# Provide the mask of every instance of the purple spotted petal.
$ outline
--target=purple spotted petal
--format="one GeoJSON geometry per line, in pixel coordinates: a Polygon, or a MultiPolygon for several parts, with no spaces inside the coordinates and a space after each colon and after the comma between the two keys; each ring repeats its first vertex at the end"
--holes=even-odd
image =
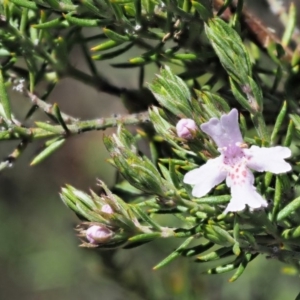
{"type": "Polygon", "coordinates": [[[255,186],[251,185],[249,181],[246,181],[244,184],[240,185],[241,184],[231,186],[231,195],[232,197],[227,207],[224,212],[224,213],[241,211],[245,209],[247,204],[248,205],[250,209],[256,209],[264,207],[267,207],[267,201],[257,192],[255,186]]]}

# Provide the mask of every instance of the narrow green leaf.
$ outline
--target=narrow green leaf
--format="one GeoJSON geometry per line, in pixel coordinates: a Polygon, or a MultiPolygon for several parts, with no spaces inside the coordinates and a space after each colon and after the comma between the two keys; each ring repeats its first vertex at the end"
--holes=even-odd
{"type": "Polygon", "coordinates": [[[35,2],[34,1],[22,0],[11,0],[9,1],[15,4],[15,5],[24,7],[30,9],[34,10],[38,9],[38,8],[35,2]]]}
{"type": "Polygon", "coordinates": [[[61,17],[59,17],[47,22],[45,22],[38,24],[33,24],[32,27],[38,29],[47,29],[61,27],[67,27],[69,26],[65,20],[61,17]]]}
{"type": "Polygon", "coordinates": [[[264,182],[265,188],[268,188],[270,185],[273,177],[273,173],[269,172],[268,171],[265,175],[264,182]]]}
{"type": "Polygon", "coordinates": [[[272,87],[270,91],[271,94],[275,93],[278,89],[278,87],[282,79],[284,74],[283,73],[283,69],[281,65],[278,65],[276,71],[275,76],[272,87]]]}
{"type": "Polygon", "coordinates": [[[282,233],[282,237],[285,239],[295,239],[300,237],[300,226],[293,228],[284,230],[282,233]]]}
{"type": "Polygon", "coordinates": [[[235,241],[231,235],[225,230],[218,226],[214,225],[207,225],[203,226],[203,233],[206,238],[215,243],[219,245],[228,246],[233,246],[235,242],[235,241]]]}
{"type": "Polygon", "coordinates": [[[47,140],[44,144],[44,146],[45,148],[49,146],[53,143],[61,139],[61,137],[54,137],[54,138],[47,140]]]}
{"type": "Polygon", "coordinates": [[[65,140],[66,139],[62,139],[52,143],[52,144],[47,147],[34,158],[30,164],[30,166],[32,166],[36,165],[41,162],[53,153],[64,144],[65,140]]]}
{"type": "Polygon", "coordinates": [[[208,242],[186,249],[182,251],[181,255],[185,257],[189,257],[197,255],[206,251],[214,246],[214,243],[213,243],[209,241],[208,242]]]}
{"type": "Polygon", "coordinates": [[[242,259],[241,257],[237,257],[235,261],[231,263],[220,266],[219,266],[215,268],[210,269],[202,273],[209,274],[220,274],[231,271],[237,268],[239,265],[242,259]]]}
{"type": "Polygon", "coordinates": [[[290,5],[287,21],[287,22],[285,25],[285,29],[284,33],[282,37],[281,43],[283,47],[284,47],[288,46],[290,42],[296,26],[297,20],[297,11],[294,3],[292,2],[290,5]]]}
{"type": "Polygon", "coordinates": [[[92,56],[92,59],[95,60],[104,60],[113,58],[118,56],[124,53],[130,49],[134,46],[134,43],[132,42],[122,48],[117,49],[117,50],[101,54],[95,55],[92,56]]]}
{"type": "Polygon", "coordinates": [[[239,256],[241,252],[240,245],[239,246],[240,234],[240,227],[239,220],[237,215],[235,215],[234,225],[233,232],[233,237],[236,242],[235,243],[233,246],[233,251],[236,256],[239,256]]]}
{"type": "Polygon", "coordinates": [[[83,217],[89,221],[94,222],[100,222],[102,221],[102,217],[98,214],[92,211],[86,206],[83,204],[79,202],[76,202],[77,212],[78,210],[79,215],[83,216],[83,217]]]}
{"type": "Polygon", "coordinates": [[[233,253],[237,256],[239,256],[241,254],[241,250],[239,242],[237,242],[233,245],[232,249],[233,253]]]}
{"type": "Polygon", "coordinates": [[[146,233],[133,236],[128,239],[131,242],[148,242],[158,238],[161,237],[161,233],[155,232],[153,233],[146,233]]]}
{"type": "Polygon", "coordinates": [[[161,231],[162,229],[162,227],[153,220],[143,211],[137,206],[132,206],[132,210],[136,212],[144,222],[148,223],[148,225],[152,226],[154,230],[161,231]]]}
{"type": "Polygon", "coordinates": [[[53,114],[57,120],[60,125],[62,126],[65,131],[65,133],[69,133],[69,130],[61,114],[59,107],[58,107],[57,103],[54,103],[52,107],[53,114]]]}
{"type": "Polygon", "coordinates": [[[106,18],[111,17],[112,15],[107,5],[104,1],[82,0],[80,2],[82,5],[83,6],[95,15],[106,18]],[[97,7],[92,3],[97,1],[98,7],[97,7]]]}
{"type": "Polygon", "coordinates": [[[198,55],[194,53],[177,53],[170,56],[173,58],[178,59],[184,61],[190,61],[199,60],[199,55],[198,55]]]}
{"type": "Polygon", "coordinates": [[[172,179],[172,177],[169,171],[164,165],[159,163],[158,165],[161,172],[163,176],[166,180],[172,184],[173,184],[172,179]]]}
{"type": "Polygon", "coordinates": [[[96,27],[106,25],[108,22],[106,20],[92,19],[86,19],[74,17],[72,14],[74,13],[70,13],[68,14],[63,14],[63,16],[69,23],[82,27],[96,27]]]}
{"type": "Polygon", "coordinates": [[[1,48],[0,51],[0,57],[12,56],[11,55],[13,54],[7,50],[3,48],[1,48]]]}
{"type": "Polygon", "coordinates": [[[232,251],[232,247],[224,247],[217,250],[204,255],[198,256],[195,261],[198,262],[206,262],[215,260],[219,259],[233,255],[232,251]]]}
{"type": "Polygon", "coordinates": [[[211,10],[209,9],[203,4],[199,2],[195,1],[190,1],[192,2],[192,6],[196,9],[200,16],[204,21],[207,21],[208,19],[213,17],[213,14],[211,10]]]}
{"type": "Polygon", "coordinates": [[[268,130],[266,126],[264,117],[261,112],[257,112],[255,107],[253,107],[254,112],[253,115],[251,115],[252,120],[258,136],[264,144],[269,144],[269,138],[270,138],[268,130]]]}
{"type": "Polygon", "coordinates": [[[173,163],[172,159],[169,159],[169,172],[172,179],[172,182],[176,189],[180,189],[181,185],[181,180],[176,170],[176,166],[174,162],[173,163]]]}
{"type": "Polygon", "coordinates": [[[299,116],[295,114],[291,114],[289,115],[295,126],[295,128],[299,133],[300,131],[300,116],[299,116]]]}
{"type": "Polygon", "coordinates": [[[64,189],[62,189],[62,194],[61,192],[60,197],[64,204],[76,213],[80,214],[79,213],[79,211],[75,204],[68,198],[70,197],[65,196],[64,193],[64,189]]]}
{"type": "Polygon", "coordinates": [[[107,28],[103,28],[103,31],[106,36],[110,39],[116,42],[121,43],[127,42],[131,40],[130,39],[129,36],[125,35],[123,35],[119,34],[114,31],[107,28]]]}
{"type": "Polygon", "coordinates": [[[235,281],[242,275],[246,268],[248,264],[251,260],[253,255],[251,253],[247,253],[243,255],[243,259],[238,268],[234,274],[229,280],[229,282],[233,282],[235,281]]]}
{"type": "Polygon", "coordinates": [[[91,48],[91,51],[101,51],[110,49],[115,47],[121,44],[120,42],[117,42],[113,40],[109,40],[105,42],[91,48]]]}
{"type": "Polygon", "coordinates": [[[109,1],[115,4],[120,4],[125,5],[126,4],[130,4],[134,1],[130,0],[111,0],[109,1]]]}
{"type": "Polygon", "coordinates": [[[283,145],[287,147],[291,147],[289,146],[291,145],[294,131],[295,128],[294,123],[292,120],[290,120],[287,131],[285,139],[283,145]]]}
{"type": "Polygon", "coordinates": [[[8,120],[11,120],[11,108],[10,103],[7,92],[5,86],[4,78],[3,77],[3,73],[1,69],[0,71],[0,101],[3,107],[3,111],[4,113],[3,117],[8,120]]]}
{"type": "Polygon", "coordinates": [[[55,10],[59,10],[60,8],[60,4],[58,0],[44,0],[45,2],[49,4],[49,6],[55,9],[55,10]]]}
{"type": "Polygon", "coordinates": [[[119,21],[121,23],[126,24],[130,26],[131,25],[130,23],[124,14],[122,8],[122,6],[114,3],[111,3],[110,9],[111,8],[118,22],[119,21]]]}
{"type": "Polygon", "coordinates": [[[283,105],[276,119],[276,121],[274,126],[273,131],[271,135],[271,144],[273,145],[280,129],[282,125],[287,112],[287,103],[288,102],[284,101],[283,105]]]}
{"type": "Polygon", "coordinates": [[[240,127],[242,135],[243,136],[245,136],[248,130],[247,127],[246,119],[242,113],[239,113],[240,119],[240,127]]]}
{"type": "Polygon", "coordinates": [[[282,193],[282,184],[280,176],[277,176],[276,179],[275,188],[274,201],[274,205],[272,211],[272,221],[276,219],[277,214],[281,203],[282,193]]]}
{"type": "Polygon", "coordinates": [[[129,63],[134,65],[143,66],[151,62],[157,61],[158,59],[158,55],[156,54],[149,56],[142,56],[136,57],[129,59],[129,63]]]}
{"type": "Polygon", "coordinates": [[[223,195],[219,196],[210,196],[197,199],[199,198],[196,198],[192,199],[192,201],[200,204],[204,204],[205,203],[214,205],[217,204],[224,204],[228,203],[231,198],[231,195],[223,195]]]}
{"type": "Polygon", "coordinates": [[[37,127],[46,130],[44,131],[48,131],[55,134],[60,134],[58,135],[62,134],[61,128],[58,127],[60,126],[54,126],[50,124],[42,122],[35,122],[35,123],[37,127]]]}
{"type": "Polygon", "coordinates": [[[187,13],[190,13],[192,6],[191,1],[187,0],[184,0],[182,6],[182,10],[187,13]]]}
{"type": "Polygon", "coordinates": [[[153,270],[156,270],[166,265],[172,261],[176,258],[181,255],[182,251],[186,250],[185,249],[188,245],[194,238],[195,237],[190,237],[186,239],[177,249],[164,259],[155,266],[154,265],[153,270]]]}
{"type": "Polygon", "coordinates": [[[94,201],[92,200],[90,196],[82,191],[78,190],[73,188],[73,191],[72,191],[76,199],[76,203],[80,201],[81,202],[87,207],[92,210],[96,210],[97,208],[94,201]]]}
{"type": "MultiPolygon", "coordinates": [[[[130,4],[124,5],[124,9],[126,13],[127,16],[130,17],[136,17],[136,12],[135,8],[132,4],[131,2],[130,4]]],[[[138,23],[135,28],[136,28],[138,31],[141,27],[138,23]]]]}
{"type": "Polygon", "coordinates": [[[221,115],[229,112],[230,111],[230,107],[227,102],[223,98],[216,94],[209,91],[204,90],[200,91],[196,90],[197,95],[215,112],[215,115],[213,116],[221,116],[221,115]]]}
{"type": "Polygon", "coordinates": [[[142,22],[142,0],[134,0],[135,13],[136,25],[139,26],[142,22]]]}
{"type": "Polygon", "coordinates": [[[247,242],[253,247],[257,246],[256,245],[256,241],[252,233],[251,233],[247,231],[241,231],[240,233],[240,237],[246,239],[247,242]]]}
{"type": "Polygon", "coordinates": [[[285,219],[290,216],[292,216],[294,212],[300,208],[300,197],[298,197],[288,204],[278,213],[277,217],[277,221],[281,221],[285,219]]]}
{"type": "Polygon", "coordinates": [[[219,16],[221,16],[223,13],[227,8],[228,7],[230,6],[233,1],[234,0],[224,0],[224,4],[222,6],[219,10],[217,14],[219,16]]]}

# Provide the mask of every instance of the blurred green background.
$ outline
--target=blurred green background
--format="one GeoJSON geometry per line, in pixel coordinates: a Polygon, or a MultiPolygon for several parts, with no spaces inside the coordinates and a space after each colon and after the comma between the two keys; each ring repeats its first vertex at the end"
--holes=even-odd
{"type": "MultiPolygon", "coordinates": [[[[42,164],[35,167],[29,167],[29,162],[42,146],[37,143],[32,144],[27,151],[16,164],[1,174],[0,185],[0,299],[48,300],[93,299],[117,300],[128,299],[171,299],[205,299],[209,300],[228,299],[260,299],[269,300],[294,299],[299,291],[299,277],[286,274],[285,266],[276,260],[259,257],[250,264],[245,273],[237,282],[228,283],[231,273],[220,275],[203,275],[202,271],[208,267],[204,264],[196,264],[190,259],[178,259],[161,270],[153,271],[152,267],[172,251],[180,241],[166,240],[162,243],[154,242],[135,249],[103,252],[79,248],[74,228],[79,221],[75,215],[63,205],[58,194],[61,187],[67,183],[86,191],[90,188],[96,188],[96,178],[100,178],[109,184],[113,182],[115,174],[113,168],[105,161],[108,155],[102,143],[103,131],[83,134],[71,139],[58,151],[42,164]]],[[[116,113],[127,113],[119,99],[97,92],[73,80],[65,79],[58,84],[49,101],[58,103],[63,112],[82,119],[110,116],[116,113]]],[[[137,73],[133,70],[117,70],[109,67],[109,63],[99,63],[99,69],[110,78],[113,83],[128,88],[137,88],[137,73]]],[[[30,107],[29,102],[15,92],[10,93],[17,118],[22,119],[30,107]]],[[[15,142],[1,144],[0,154],[3,158],[16,146],[15,142]]],[[[74,64],[85,71],[85,67],[78,59],[81,53],[77,50],[72,53],[74,64]]],[[[266,13],[266,7],[259,1],[249,1],[260,5],[257,12],[261,15],[266,13]]],[[[151,81],[156,70],[148,68],[145,81],[151,81]]],[[[46,118],[41,112],[37,112],[28,124],[36,119],[46,118]]],[[[273,27],[276,22],[266,14],[266,19],[273,27]]],[[[119,59],[123,61],[133,55],[119,59]]]]}

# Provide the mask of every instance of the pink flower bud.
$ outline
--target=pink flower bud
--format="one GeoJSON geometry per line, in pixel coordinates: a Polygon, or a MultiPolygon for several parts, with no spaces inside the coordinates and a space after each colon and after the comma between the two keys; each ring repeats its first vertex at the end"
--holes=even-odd
{"type": "Polygon", "coordinates": [[[194,120],[190,119],[182,119],[180,120],[179,120],[176,126],[177,134],[180,138],[189,139],[193,138],[193,132],[194,132],[198,130],[198,128],[194,120]]]}
{"type": "Polygon", "coordinates": [[[112,236],[112,231],[111,231],[107,228],[103,226],[95,225],[93,225],[86,230],[86,237],[90,244],[98,244],[103,243],[109,240],[112,236]]]}
{"type": "Polygon", "coordinates": [[[102,206],[101,211],[107,213],[108,214],[112,214],[113,212],[113,211],[110,205],[108,204],[106,204],[102,206]]]}

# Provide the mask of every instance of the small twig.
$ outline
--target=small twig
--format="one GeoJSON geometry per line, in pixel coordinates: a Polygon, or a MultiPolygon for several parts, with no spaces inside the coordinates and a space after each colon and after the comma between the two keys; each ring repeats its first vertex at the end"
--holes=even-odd
{"type": "Polygon", "coordinates": [[[28,144],[28,141],[25,139],[23,139],[10,155],[7,156],[0,164],[0,171],[1,171],[6,168],[11,166],[20,156],[26,148],[28,144]]]}
{"type": "MultiPolygon", "coordinates": [[[[34,94],[29,91],[30,90],[26,90],[25,89],[24,94],[29,97],[32,103],[37,106],[41,109],[48,114],[52,114],[53,109],[53,105],[45,102],[45,101],[42,100],[34,94]]],[[[74,122],[79,120],[65,113],[61,112],[61,115],[63,119],[66,123],[69,123],[74,122]]]]}

